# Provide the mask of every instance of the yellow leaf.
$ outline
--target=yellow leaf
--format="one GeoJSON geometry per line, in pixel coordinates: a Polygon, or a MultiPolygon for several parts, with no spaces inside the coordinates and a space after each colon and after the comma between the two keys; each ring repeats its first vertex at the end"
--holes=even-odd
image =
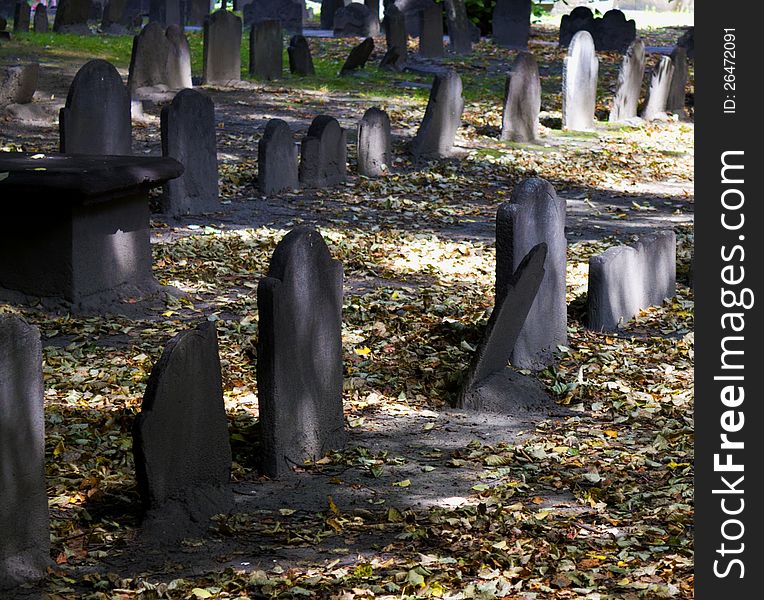
{"type": "Polygon", "coordinates": [[[328,496],[329,507],[330,511],[336,515],[339,515],[340,513],[339,509],[333,500],[332,496],[328,496]]]}
{"type": "Polygon", "coordinates": [[[616,430],[610,429],[604,432],[607,437],[614,438],[618,437],[618,433],[616,430]]]}
{"type": "Polygon", "coordinates": [[[213,597],[211,593],[205,589],[199,588],[195,588],[192,590],[192,594],[198,598],[204,599],[213,597]]]}
{"type": "Polygon", "coordinates": [[[357,355],[364,356],[370,355],[371,349],[365,346],[361,348],[356,348],[354,351],[357,355]]]}
{"type": "Polygon", "coordinates": [[[398,482],[393,483],[392,485],[396,487],[408,487],[411,485],[411,481],[409,479],[405,479],[405,480],[398,482]]]}

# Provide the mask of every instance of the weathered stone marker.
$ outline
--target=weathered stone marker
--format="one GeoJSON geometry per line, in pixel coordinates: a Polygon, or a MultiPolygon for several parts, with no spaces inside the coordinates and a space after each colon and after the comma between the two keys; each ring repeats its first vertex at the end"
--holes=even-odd
{"type": "Polygon", "coordinates": [[[32,102],[37,86],[39,74],[39,63],[30,63],[30,64],[6,67],[0,69],[0,108],[9,104],[26,104],[32,102]]]}
{"type": "Polygon", "coordinates": [[[53,31],[59,33],[71,33],[83,35],[89,35],[90,31],[87,24],[92,8],[92,4],[91,0],[60,0],[57,5],[53,28],[53,31]]]}
{"type": "Polygon", "coordinates": [[[240,17],[229,11],[221,9],[208,16],[204,24],[203,77],[203,84],[223,84],[240,81],[241,77],[241,56],[240,51],[242,32],[242,22],[240,17]]]}
{"type": "Polygon", "coordinates": [[[619,71],[616,92],[612,104],[609,117],[609,122],[616,122],[623,121],[637,117],[637,113],[645,67],[645,47],[642,39],[638,38],[628,47],[619,71]]]}
{"type": "Polygon", "coordinates": [[[643,120],[650,121],[664,115],[667,109],[667,102],[671,86],[674,68],[672,60],[669,56],[662,56],[652,71],[650,86],[648,91],[648,95],[642,115],[643,120]]]}
{"type": "Polygon", "coordinates": [[[36,33],[47,33],[49,30],[49,24],[46,4],[38,3],[34,9],[33,30],[36,33]]]}
{"type": "Polygon", "coordinates": [[[543,408],[552,403],[540,384],[530,377],[525,377],[508,366],[516,342],[545,274],[544,265],[548,249],[543,242],[532,248],[509,278],[502,283],[503,290],[496,289],[496,304],[487,325],[483,338],[474,355],[456,404],[460,408],[491,412],[514,413],[543,408]]]}
{"type": "Polygon", "coordinates": [[[299,171],[299,180],[306,187],[325,187],[335,185],[344,181],[346,177],[347,167],[347,150],[346,133],[335,118],[325,115],[315,117],[301,143],[299,171]]]}
{"type": "Polygon", "coordinates": [[[283,60],[283,50],[282,31],[280,22],[276,20],[268,20],[254,23],[250,32],[250,57],[249,72],[251,76],[265,80],[275,80],[282,78],[283,60]]]}
{"type": "Polygon", "coordinates": [[[201,92],[191,89],[184,89],[176,95],[170,105],[163,107],[161,114],[161,132],[163,156],[174,158],[184,166],[184,174],[166,183],[161,203],[163,212],[170,216],[177,216],[210,212],[220,209],[216,144],[216,129],[214,103],[211,99],[201,92]]]}
{"type": "Polygon", "coordinates": [[[263,137],[258,144],[258,186],[261,192],[267,195],[274,194],[287,190],[299,188],[297,148],[289,125],[281,119],[271,119],[266,126],[263,137]]]}
{"type": "Polygon", "coordinates": [[[26,0],[19,0],[14,7],[14,23],[13,32],[28,32],[30,27],[31,18],[31,8],[26,0]]]}
{"type": "Polygon", "coordinates": [[[356,36],[365,38],[375,36],[379,34],[379,22],[378,15],[374,15],[368,7],[361,3],[357,2],[352,2],[337,9],[334,15],[333,27],[334,37],[341,37],[356,36]]]}
{"type": "Polygon", "coordinates": [[[444,55],[443,32],[443,19],[442,8],[440,4],[433,4],[433,6],[425,9],[420,12],[421,24],[419,42],[419,54],[424,57],[429,58],[439,58],[444,55]]]}
{"type": "Polygon", "coordinates": [[[233,504],[233,496],[229,485],[232,460],[222,387],[221,369],[215,325],[206,320],[194,329],[180,333],[171,339],[149,377],[141,409],[133,428],[133,445],[138,486],[145,514],[143,524],[144,532],[152,538],[171,543],[205,528],[211,516],[229,511],[233,504]]]}
{"type": "Polygon", "coordinates": [[[8,598],[1,591],[43,578],[51,560],[48,504],[44,468],[45,463],[44,398],[41,343],[39,330],[15,316],[0,314],[0,533],[0,595],[8,598]]]}
{"type": "Polygon", "coordinates": [[[192,26],[203,27],[204,20],[210,13],[210,0],[188,0],[186,4],[186,24],[192,26]]]}
{"type": "Polygon", "coordinates": [[[577,6],[568,14],[561,17],[559,33],[559,45],[563,47],[569,46],[574,35],[580,31],[588,31],[593,37],[595,33],[594,14],[587,6],[577,6]]]}
{"type": "Polygon", "coordinates": [[[520,52],[513,63],[511,71],[507,79],[504,108],[502,122],[501,139],[519,142],[532,142],[536,140],[538,128],[538,117],[541,105],[541,86],[537,62],[532,54],[525,52],[520,52]]]}
{"type": "Polygon", "coordinates": [[[340,76],[347,75],[358,69],[362,69],[365,65],[371,54],[374,48],[374,44],[373,39],[370,37],[364,40],[352,49],[347,58],[340,71],[340,76]]]}
{"type": "Polygon", "coordinates": [[[436,75],[431,90],[428,103],[423,120],[414,139],[411,143],[411,152],[416,157],[446,157],[451,154],[457,130],[461,124],[461,117],[464,106],[461,78],[456,71],[450,70],[442,75],[436,75]]]}
{"type": "Polygon", "coordinates": [[[337,11],[349,3],[348,0],[321,0],[320,25],[321,29],[329,30],[333,29],[335,15],[337,11]]]}
{"type": "Polygon", "coordinates": [[[329,450],[342,448],[346,440],[342,403],[342,343],[341,339],[343,278],[342,264],[332,258],[320,233],[308,227],[297,227],[284,237],[274,251],[267,276],[259,282],[257,295],[259,322],[257,376],[261,427],[262,471],[271,478],[287,474],[296,466],[302,465],[306,459],[319,459],[329,450]]]}
{"type": "MultiPolygon", "coordinates": [[[[243,5],[244,27],[249,27],[261,21],[276,20],[280,22],[283,29],[293,34],[303,34],[303,17],[308,14],[305,11],[305,5],[303,0],[255,0],[243,5]]],[[[241,10],[241,3],[237,6],[237,10],[241,10]]]]}
{"type": "Polygon", "coordinates": [[[671,52],[671,59],[673,67],[673,74],[671,79],[671,83],[667,99],[666,110],[675,114],[679,115],[680,119],[686,117],[685,102],[685,90],[688,78],[687,50],[678,46],[671,52]]]}
{"type": "Polygon", "coordinates": [[[632,42],[636,39],[636,24],[634,20],[627,20],[624,13],[618,9],[611,9],[606,12],[601,19],[594,20],[596,30],[594,34],[595,46],[598,51],[618,51],[622,52],[627,49],[632,42]]]}
{"type": "Polygon", "coordinates": [[[526,50],[528,46],[528,41],[530,32],[531,0],[497,0],[493,13],[492,28],[493,39],[495,44],[505,47],[526,50]]]}
{"type": "Polygon", "coordinates": [[[101,28],[102,32],[120,35],[129,32],[125,26],[125,16],[127,5],[127,0],[106,0],[103,11],[103,15],[101,21],[101,28]]]}
{"type": "Polygon", "coordinates": [[[513,191],[510,202],[500,204],[497,215],[496,252],[496,274],[497,306],[503,291],[525,255],[536,245],[543,242],[547,245],[546,271],[538,293],[516,342],[512,356],[512,363],[515,367],[539,370],[551,364],[558,345],[565,345],[567,340],[566,273],[567,242],[564,231],[566,212],[565,200],[558,197],[553,187],[544,179],[535,178],[522,181],[513,191]]]}
{"type": "Polygon", "coordinates": [[[444,2],[449,38],[449,47],[452,52],[460,55],[472,53],[472,40],[474,24],[468,19],[465,3],[460,1],[450,0],[445,0],[444,2]]]}
{"type": "Polygon", "coordinates": [[[641,309],[661,304],[663,300],[674,296],[676,292],[676,236],[672,230],[642,237],[634,246],[615,246],[589,259],[587,315],[587,328],[599,331],[615,331],[621,323],[632,319],[641,309]]]}
{"type": "Polygon", "coordinates": [[[158,23],[164,26],[177,25],[182,25],[184,8],[181,5],[183,0],[149,0],[149,21],[158,23]]]}
{"type": "Polygon", "coordinates": [[[188,39],[177,25],[168,26],[166,30],[158,22],[150,22],[134,38],[128,80],[128,89],[133,93],[136,89],[149,86],[164,85],[171,89],[191,88],[193,86],[191,74],[191,60],[188,39]]]}
{"type": "Polygon", "coordinates": [[[389,170],[391,155],[391,144],[390,121],[386,112],[373,106],[365,112],[359,124],[358,135],[358,173],[370,177],[376,177],[384,174],[389,170]]]}
{"type": "Polygon", "coordinates": [[[563,64],[563,76],[562,121],[564,129],[578,131],[587,131],[594,129],[594,120],[599,62],[595,50],[591,35],[586,31],[579,31],[573,38],[563,64]]]}
{"type": "Polygon", "coordinates": [[[290,39],[290,43],[287,49],[288,53],[290,72],[296,75],[315,75],[315,70],[309,44],[306,38],[302,35],[295,35],[290,39]]]}
{"type": "Polygon", "coordinates": [[[105,60],[97,59],[88,62],[77,72],[70,86],[65,106],[59,114],[60,152],[71,154],[111,155],[130,155],[132,151],[132,131],[129,93],[115,67],[105,60]]]}
{"type": "Polygon", "coordinates": [[[391,61],[391,65],[394,70],[402,70],[407,58],[407,39],[406,26],[404,14],[392,2],[386,6],[385,13],[384,24],[387,48],[389,53],[394,49],[398,50],[394,60],[391,61]]]}

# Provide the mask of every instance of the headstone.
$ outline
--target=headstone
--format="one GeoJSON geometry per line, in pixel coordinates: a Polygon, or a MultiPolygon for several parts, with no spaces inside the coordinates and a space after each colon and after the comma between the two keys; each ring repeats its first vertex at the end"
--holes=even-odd
{"type": "Polygon", "coordinates": [[[183,12],[185,3],[180,0],[150,0],[149,7],[149,22],[156,22],[166,27],[170,25],[174,25],[183,26],[183,12]]]}
{"type": "Polygon", "coordinates": [[[681,119],[686,117],[685,103],[686,95],[686,87],[688,79],[688,74],[687,53],[684,48],[677,46],[672,52],[670,57],[672,62],[673,70],[669,92],[667,97],[666,110],[678,115],[681,119]]]}
{"type": "Polygon", "coordinates": [[[34,12],[33,27],[33,31],[36,33],[47,33],[49,30],[49,24],[46,4],[38,3],[35,8],[34,12]]]}
{"type": "Polygon", "coordinates": [[[471,22],[468,18],[464,0],[445,0],[444,3],[448,26],[449,42],[449,47],[452,52],[460,55],[472,53],[472,37],[471,22]]]}
{"type": "Polygon", "coordinates": [[[337,11],[345,6],[349,3],[349,0],[321,0],[320,25],[321,29],[329,30],[333,30],[334,24],[334,18],[337,11]]]}
{"type": "Polygon", "coordinates": [[[536,245],[543,242],[547,245],[546,271],[537,295],[515,344],[512,356],[512,363],[516,368],[539,370],[552,364],[554,353],[559,345],[565,345],[567,341],[566,268],[567,241],[565,237],[566,204],[564,199],[558,197],[553,187],[546,180],[536,178],[523,181],[513,190],[510,202],[501,204],[497,214],[496,255],[496,285],[498,306],[507,282],[518,267],[523,257],[536,245]]]}
{"type": "Polygon", "coordinates": [[[282,77],[283,64],[282,60],[283,52],[283,45],[281,25],[277,20],[255,22],[250,33],[250,57],[249,72],[251,76],[265,80],[276,80],[282,77]]]}
{"type": "Polygon", "coordinates": [[[401,71],[404,69],[405,65],[401,58],[401,54],[398,47],[392,46],[386,51],[379,63],[379,68],[388,71],[401,71]]]}
{"type": "Polygon", "coordinates": [[[595,19],[595,30],[594,34],[595,48],[599,51],[615,51],[624,52],[636,38],[636,24],[634,20],[627,20],[623,12],[617,9],[613,9],[606,12],[601,19],[595,19]]]}
{"type": "Polygon", "coordinates": [[[349,74],[358,69],[362,69],[366,63],[374,49],[374,44],[373,39],[369,37],[353,48],[349,54],[339,73],[342,76],[349,74]]]}
{"type": "Polygon", "coordinates": [[[166,28],[165,35],[169,45],[168,54],[166,84],[171,89],[180,89],[193,87],[191,67],[191,54],[188,40],[183,31],[178,25],[171,25],[166,28]]]}
{"type": "Polygon", "coordinates": [[[65,106],[59,114],[60,152],[71,154],[115,155],[128,155],[132,153],[130,98],[128,91],[115,67],[105,60],[97,59],[90,61],[80,68],[70,86],[65,106]]]}
{"type": "Polygon", "coordinates": [[[650,306],[662,304],[663,300],[674,296],[676,292],[676,235],[670,230],[653,235],[644,236],[633,246],[616,246],[590,258],[587,309],[587,328],[599,331],[615,331],[621,323],[631,319],[641,310],[650,306]]]}
{"type": "Polygon", "coordinates": [[[559,45],[563,47],[569,46],[572,40],[574,35],[580,31],[587,31],[593,36],[595,32],[594,15],[588,7],[582,6],[577,6],[568,14],[561,17],[559,33],[559,45]]]}
{"type": "Polygon", "coordinates": [[[420,12],[421,24],[419,42],[419,54],[424,57],[429,58],[441,58],[444,54],[443,31],[443,19],[442,8],[440,4],[435,5],[420,12]]]}
{"type": "Polygon", "coordinates": [[[0,596],[11,598],[16,596],[4,595],[2,591],[43,578],[51,562],[48,502],[45,478],[45,432],[42,354],[39,330],[14,315],[0,315],[0,532],[0,596]]]}
{"type": "Polygon", "coordinates": [[[393,5],[403,13],[405,21],[407,35],[413,37],[420,37],[422,22],[420,13],[424,10],[432,9],[436,3],[432,0],[396,0],[386,6],[386,11],[393,5]]]}
{"type": "Polygon", "coordinates": [[[244,25],[248,27],[261,21],[276,20],[280,22],[283,29],[294,34],[302,34],[303,30],[304,10],[304,4],[303,0],[256,0],[244,6],[244,25]]]}
{"type": "Polygon", "coordinates": [[[0,69],[0,107],[12,104],[26,104],[32,102],[34,94],[36,90],[39,74],[39,64],[35,63],[25,65],[5,67],[0,69]]]}
{"type": "Polygon", "coordinates": [[[538,123],[538,118],[541,106],[541,85],[537,63],[533,55],[527,52],[520,52],[515,59],[506,83],[506,90],[502,124],[501,139],[519,142],[533,142],[537,139],[538,123]]]}
{"type": "Polygon", "coordinates": [[[373,106],[365,112],[359,124],[358,135],[358,174],[370,177],[376,177],[388,173],[391,162],[391,133],[390,121],[386,112],[373,106]]]}
{"type": "Polygon", "coordinates": [[[650,82],[647,99],[641,117],[647,121],[651,121],[665,114],[667,107],[667,102],[671,84],[674,68],[671,57],[667,56],[661,56],[658,62],[653,69],[650,82]]]}
{"type": "Polygon", "coordinates": [[[16,3],[14,11],[14,23],[13,32],[28,32],[30,28],[30,5],[24,0],[22,0],[16,3]]]}
{"type": "Polygon", "coordinates": [[[177,94],[170,105],[163,107],[161,114],[162,155],[173,158],[185,166],[183,175],[166,183],[162,200],[162,211],[172,217],[216,211],[220,209],[216,141],[216,128],[214,104],[210,98],[200,92],[190,89],[184,89],[177,94]]]}
{"type": "Polygon", "coordinates": [[[544,264],[547,253],[546,243],[539,243],[524,257],[517,268],[503,284],[503,290],[496,290],[496,303],[486,328],[483,338],[474,355],[459,396],[455,406],[464,409],[514,414],[541,409],[553,403],[538,382],[529,377],[522,376],[508,365],[516,343],[531,307],[536,297],[545,274],[544,264]]]}
{"type": "Polygon", "coordinates": [[[86,35],[90,33],[87,23],[91,12],[92,6],[91,0],[60,0],[57,5],[56,15],[54,20],[53,31],[59,33],[72,33],[86,35]]]}
{"type": "Polygon", "coordinates": [[[288,52],[290,72],[296,75],[314,75],[315,71],[313,63],[309,44],[307,40],[304,36],[298,34],[293,36],[290,40],[289,46],[287,50],[288,52]]]}
{"type": "Polygon", "coordinates": [[[315,117],[302,141],[300,151],[299,179],[303,186],[310,188],[322,188],[339,184],[345,180],[347,169],[347,150],[346,133],[335,118],[325,115],[315,117]]]}
{"type": "Polygon", "coordinates": [[[386,41],[388,52],[397,48],[394,61],[392,55],[388,63],[395,70],[402,70],[407,58],[407,37],[404,14],[392,3],[386,7],[384,20],[386,41]]]}
{"type": "Polygon", "coordinates": [[[106,0],[101,21],[101,31],[114,34],[125,34],[129,31],[125,25],[125,13],[127,6],[127,0],[106,0]]]}
{"type": "Polygon", "coordinates": [[[233,496],[229,484],[232,459],[222,386],[222,379],[216,330],[213,322],[205,321],[194,329],[180,333],[171,339],[149,376],[141,410],[133,426],[133,448],[138,487],[145,514],[142,528],[146,534],[167,544],[207,528],[209,518],[215,514],[228,512],[233,506],[233,496]]]}
{"type": "Polygon", "coordinates": [[[257,293],[259,324],[257,373],[261,436],[261,469],[267,476],[276,477],[290,473],[292,467],[303,465],[306,459],[319,459],[329,450],[341,449],[346,440],[342,402],[342,316],[343,272],[341,262],[332,259],[324,240],[318,232],[308,227],[297,227],[285,236],[277,246],[272,257],[267,277],[260,281],[257,293]]]}
{"type": "Polygon", "coordinates": [[[340,8],[335,12],[333,24],[334,37],[346,37],[350,36],[369,37],[379,35],[379,20],[377,15],[372,14],[369,8],[361,3],[353,2],[345,6],[340,8]]]}
{"type": "Polygon", "coordinates": [[[456,71],[450,70],[443,74],[436,75],[433,83],[424,117],[416,135],[411,144],[411,152],[416,157],[448,157],[451,153],[457,130],[461,124],[461,117],[464,106],[461,78],[456,71]]]}
{"type": "Polygon", "coordinates": [[[523,50],[527,49],[530,30],[531,0],[497,0],[493,13],[492,30],[494,43],[503,47],[523,50]]]}
{"type": "Polygon", "coordinates": [[[199,27],[203,27],[205,18],[210,14],[210,0],[187,0],[186,5],[186,24],[190,26],[199,27]]]}
{"type": "Polygon", "coordinates": [[[562,124],[564,129],[579,131],[587,131],[594,129],[594,119],[599,61],[596,55],[591,35],[586,31],[579,31],[573,38],[563,64],[562,124]]]}
{"type": "Polygon", "coordinates": [[[612,104],[609,117],[609,122],[616,122],[623,121],[637,117],[637,113],[645,67],[645,46],[641,39],[637,38],[629,47],[624,56],[623,61],[619,70],[616,91],[612,104]]]}
{"type": "Polygon", "coordinates": [[[281,119],[272,119],[267,123],[263,137],[258,144],[258,186],[261,192],[267,195],[276,194],[283,191],[299,188],[297,148],[289,125],[281,119]]]}
{"type": "Polygon", "coordinates": [[[241,80],[241,56],[240,51],[242,32],[242,20],[232,12],[221,9],[209,15],[204,24],[203,76],[202,81],[206,84],[224,84],[241,80]]]}
{"type": "Polygon", "coordinates": [[[192,87],[190,50],[187,38],[177,25],[172,25],[165,30],[159,22],[150,22],[134,38],[128,80],[128,88],[132,93],[138,88],[161,85],[165,85],[172,90],[192,87]]]}

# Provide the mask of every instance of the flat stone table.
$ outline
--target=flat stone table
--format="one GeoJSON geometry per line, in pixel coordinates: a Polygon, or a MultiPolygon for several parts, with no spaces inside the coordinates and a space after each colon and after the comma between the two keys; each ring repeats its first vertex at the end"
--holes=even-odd
{"type": "Polygon", "coordinates": [[[39,302],[48,307],[64,307],[73,312],[116,312],[156,293],[161,287],[153,277],[150,232],[149,190],[183,174],[183,165],[171,158],[14,153],[0,153],[0,207],[5,225],[0,241],[0,298],[19,303],[39,302]]]}

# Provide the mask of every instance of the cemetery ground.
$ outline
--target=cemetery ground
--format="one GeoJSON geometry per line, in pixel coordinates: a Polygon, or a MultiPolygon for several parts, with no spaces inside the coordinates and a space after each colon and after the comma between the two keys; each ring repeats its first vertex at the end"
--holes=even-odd
{"type": "MultiPolygon", "coordinates": [[[[423,115],[433,74],[377,70],[385,44],[381,38],[364,72],[340,79],[336,74],[355,39],[310,39],[317,75],[262,83],[247,81],[235,89],[206,88],[216,105],[222,211],[172,222],[154,214],[152,232],[155,276],[185,293],[153,306],[137,305],[131,317],[80,317],[0,304],[0,311],[19,314],[42,330],[45,380],[46,467],[54,565],[42,588],[50,598],[421,597],[478,598],[691,598],[693,594],[693,295],[688,280],[693,238],[693,125],[675,120],[614,126],[605,123],[620,56],[601,52],[596,132],[561,132],[560,82],[564,50],[553,46],[556,30],[534,27],[530,47],[539,61],[543,89],[540,144],[499,142],[505,73],[516,53],[481,41],[472,57],[444,59],[462,74],[466,104],[454,158],[415,165],[405,150],[423,115]],[[298,223],[317,226],[346,273],[343,316],[344,408],[350,440],[345,450],[317,458],[293,478],[270,482],[257,474],[256,289],[278,240],[298,223]],[[569,339],[555,366],[537,374],[559,405],[555,414],[499,416],[449,410],[493,306],[495,213],[517,182],[533,175],[548,179],[567,202],[569,339]],[[206,534],[169,548],[141,547],[131,432],[150,371],[170,337],[205,318],[216,320],[234,465],[235,512],[215,518],[206,534]],[[644,312],[615,333],[592,333],[583,326],[588,258],[606,248],[660,227],[677,232],[678,296],[644,312]],[[297,191],[263,199],[255,187],[257,142],[268,119],[280,116],[301,134],[319,112],[335,116],[350,132],[348,183],[334,188],[297,191]],[[372,105],[386,109],[392,121],[395,157],[389,175],[373,180],[355,175],[354,131],[361,114],[372,105]]],[[[107,58],[126,76],[132,37],[21,34],[0,48],[0,58],[37,59],[41,65],[38,99],[50,106],[32,122],[0,121],[0,146],[42,153],[58,150],[56,115],[76,70],[90,58],[107,58]]],[[[157,94],[133,129],[135,154],[160,155],[159,109],[171,98],[157,94]]],[[[639,31],[649,47],[674,43],[679,29],[639,31]]],[[[201,73],[201,34],[190,32],[194,77],[201,73]]],[[[4,223],[5,227],[34,227],[34,223],[4,223]]]]}

